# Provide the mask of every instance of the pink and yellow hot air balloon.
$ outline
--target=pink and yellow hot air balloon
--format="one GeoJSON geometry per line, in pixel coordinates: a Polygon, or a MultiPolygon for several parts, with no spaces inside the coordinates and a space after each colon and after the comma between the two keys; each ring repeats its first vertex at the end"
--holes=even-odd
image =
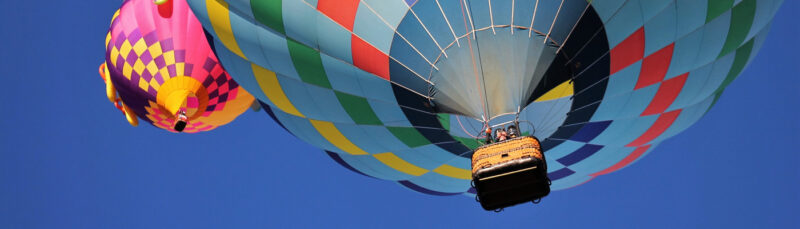
{"type": "Polygon", "coordinates": [[[126,0],[115,14],[106,38],[106,60],[100,67],[100,73],[106,84],[107,97],[125,114],[131,125],[138,125],[137,116],[157,127],[171,131],[192,133],[211,130],[232,121],[251,106],[255,98],[237,85],[222,67],[210,46],[201,25],[185,1],[126,0]]]}

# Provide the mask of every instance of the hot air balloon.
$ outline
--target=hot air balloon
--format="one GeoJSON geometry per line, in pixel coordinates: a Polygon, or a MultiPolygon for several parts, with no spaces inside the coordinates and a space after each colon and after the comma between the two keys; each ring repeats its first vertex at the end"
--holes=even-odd
{"type": "Polygon", "coordinates": [[[470,186],[472,150],[482,145],[480,133],[488,126],[498,128],[518,120],[521,133],[541,138],[541,148],[547,157],[547,171],[554,191],[573,187],[628,166],[653,150],[657,145],[698,121],[757,53],[769,29],[770,23],[782,0],[707,1],[703,0],[627,0],[581,1],[552,0],[506,1],[476,0],[308,0],[258,1],[188,0],[191,7],[213,39],[218,57],[234,78],[263,104],[266,112],[296,137],[324,150],[334,161],[357,173],[394,182],[418,192],[434,195],[475,195],[476,191],[470,186]]]}
{"type": "Polygon", "coordinates": [[[214,54],[199,23],[185,1],[162,1],[157,4],[150,0],[126,0],[115,14],[106,38],[106,61],[100,67],[100,73],[106,84],[108,99],[125,114],[128,121],[135,127],[138,123],[137,116],[157,127],[171,131],[193,133],[212,130],[233,120],[250,107],[254,100],[251,95],[239,87],[223,68],[214,54]]]}

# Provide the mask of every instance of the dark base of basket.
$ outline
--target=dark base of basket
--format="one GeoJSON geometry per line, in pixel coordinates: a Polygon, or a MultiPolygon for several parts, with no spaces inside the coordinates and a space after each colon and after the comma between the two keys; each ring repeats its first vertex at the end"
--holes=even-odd
{"type": "Polygon", "coordinates": [[[185,121],[178,121],[174,124],[173,129],[178,132],[182,132],[185,128],[187,124],[185,121]]]}
{"type": "Polygon", "coordinates": [[[473,180],[479,201],[482,207],[486,210],[496,210],[527,202],[531,202],[546,196],[550,193],[550,183],[547,177],[545,161],[534,158],[526,158],[509,162],[478,170],[473,176],[473,180]]]}

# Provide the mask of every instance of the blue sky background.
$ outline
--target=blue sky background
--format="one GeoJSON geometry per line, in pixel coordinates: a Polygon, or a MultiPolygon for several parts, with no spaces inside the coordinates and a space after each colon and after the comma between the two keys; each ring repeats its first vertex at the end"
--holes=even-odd
{"type": "Polygon", "coordinates": [[[0,105],[0,228],[227,228],[342,227],[349,226],[410,228],[500,227],[707,228],[800,228],[800,78],[798,74],[800,29],[793,14],[800,9],[800,1],[787,0],[773,21],[772,30],[756,59],[726,91],[713,109],[693,127],[660,145],[656,150],[631,166],[572,189],[554,192],[538,206],[525,205],[507,209],[502,213],[485,212],[469,196],[437,197],[416,193],[394,183],[365,177],[344,169],[320,151],[286,133],[263,112],[247,112],[236,121],[213,132],[193,135],[169,133],[145,124],[133,129],[105,97],[104,85],[97,73],[97,66],[104,60],[103,42],[110,18],[120,1],[4,1],[0,11],[0,67],[3,71],[0,105]]]}

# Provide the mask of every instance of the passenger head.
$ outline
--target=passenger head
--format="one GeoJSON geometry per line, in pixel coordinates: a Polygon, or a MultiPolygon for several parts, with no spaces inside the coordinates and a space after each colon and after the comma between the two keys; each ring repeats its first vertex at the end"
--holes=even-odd
{"type": "Polygon", "coordinates": [[[515,136],[519,135],[518,131],[516,126],[512,125],[507,128],[507,130],[508,134],[512,137],[517,137],[515,136]]]}

